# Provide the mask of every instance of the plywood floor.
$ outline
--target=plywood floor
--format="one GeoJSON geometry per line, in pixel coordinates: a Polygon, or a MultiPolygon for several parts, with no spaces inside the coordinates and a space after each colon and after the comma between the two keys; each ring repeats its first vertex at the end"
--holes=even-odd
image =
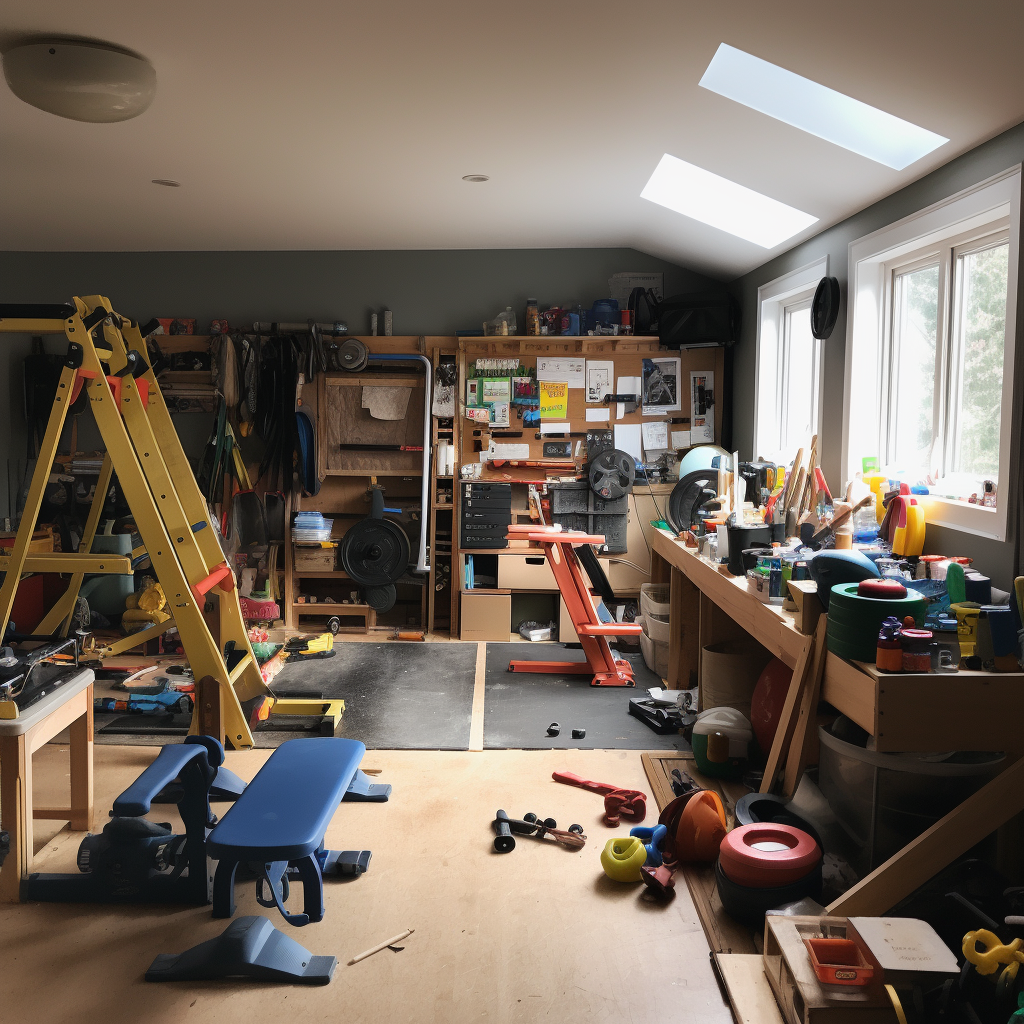
{"type": "MultiPolygon", "coordinates": [[[[284,1024],[291,1021],[398,1022],[531,1022],[727,1024],[733,1019],[713,976],[704,935],[685,887],[667,907],[646,899],[641,887],[622,886],[605,879],[598,853],[609,836],[626,833],[600,824],[601,797],[551,782],[550,772],[561,768],[651,793],[637,751],[509,751],[463,752],[373,751],[364,761],[395,787],[386,805],[344,804],[326,836],[332,847],[374,850],[369,872],[355,882],[327,882],[325,921],[302,929],[289,928],[275,913],[257,907],[251,885],[238,886],[239,914],[264,913],[314,953],[336,955],[341,963],[330,986],[310,989],[241,982],[146,984],[141,976],[157,952],[178,952],[223,931],[226,922],[213,920],[208,908],[127,908],[37,904],[0,906],[0,1001],[3,1021],[74,1024],[137,1022],[284,1024]],[[517,816],[529,811],[584,826],[590,841],[578,854],[524,839],[510,855],[492,854],[489,824],[498,806],[517,816]],[[409,927],[417,929],[399,954],[386,950],[352,967],[344,966],[351,956],[409,927]]],[[[114,798],[156,755],[153,747],[96,747],[98,826],[114,798]]],[[[56,802],[66,784],[66,748],[54,743],[36,754],[36,800],[41,804],[56,802]]],[[[37,870],[73,870],[78,837],[51,832],[37,834],[37,870]]],[[[228,766],[250,779],[270,751],[228,754],[228,766]]],[[[166,808],[150,816],[167,820],[166,808]]]]}

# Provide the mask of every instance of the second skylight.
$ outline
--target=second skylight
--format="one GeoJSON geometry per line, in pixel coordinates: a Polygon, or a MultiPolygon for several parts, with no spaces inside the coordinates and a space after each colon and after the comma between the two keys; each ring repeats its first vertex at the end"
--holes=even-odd
{"type": "Polygon", "coordinates": [[[842,147],[897,170],[903,169],[950,140],[944,137],[724,43],[718,49],[699,84],[705,88],[842,147]]]}

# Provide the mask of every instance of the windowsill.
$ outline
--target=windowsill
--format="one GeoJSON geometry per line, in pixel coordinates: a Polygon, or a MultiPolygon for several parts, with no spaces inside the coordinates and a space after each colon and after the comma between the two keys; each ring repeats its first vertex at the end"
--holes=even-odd
{"type": "Polygon", "coordinates": [[[1006,541],[1006,508],[992,508],[936,496],[918,496],[918,500],[924,508],[927,525],[935,525],[998,541],[1006,541]]]}

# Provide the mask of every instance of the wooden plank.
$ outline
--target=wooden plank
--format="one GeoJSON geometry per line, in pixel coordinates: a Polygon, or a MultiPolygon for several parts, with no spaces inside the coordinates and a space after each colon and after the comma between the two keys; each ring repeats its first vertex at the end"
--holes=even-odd
{"type": "Polygon", "coordinates": [[[20,898],[20,886],[22,878],[27,876],[33,857],[32,787],[32,758],[28,749],[27,734],[16,736],[0,736],[0,825],[10,834],[10,848],[0,872],[0,902],[18,902],[20,898]]]}
{"type": "Polygon", "coordinates": [[[484,737],[484,712],[485,690],[486,652],[486,642],[478,642],[475,669],[474,687],[471,717],[471,725],[468,749],[472,751],[483,751],[484,737]]]}
{"type": "Polygon", "coordinates": [[[798,717],[798,708],[806,683],[817,638],[812,637],[808,639],[793,672],[792,680],[788,689],[761,783],[760,792],[767,793],[771,791],[779,768],[789,748],[798,717]]]}
{"type": "Polygon", "coordinates": [[[875,731],[876,681],[860,669],[858,663],[849,662],[829,652],[826,656],[822,685],[821,697],[872,735],[875,731]]]}
{"type": "Polygon", "coordinates": [[[789,749],[782,792],[787,799],[791,799],[795,792],[814,741],[814,735],[826,650],[827,617],[821,616],[815,629],[813,655],[800,701],[798,715],[789,749]]]}
{"type": "Polygon", "coordinates": [[[883,914],[957,858],[1024,809],[1024,758],[1021,758],[864,878],[828,907],[829,914],[847,916],[877,916],[883,914]]]}
{"type": "MultiPolygon", "coordinates": [[[[91,830],[94,814],[94,712],[93,703],[94,687],[91,683],[83,692],[85,700],[85,710],[71,726],[69,740],[71,808],[70,827],[78,832],[91,830]]],[[[223,732],[218,732],[211,735],[222,736],[223,732]]]]}
{"type": "Polygon", "coordinates": [[[817,593],[817,583],[812,580],[789,580],[788,585],[790,595],[797,609],[794,625],[797,630],[806,635],[813,634],[819,618],[824,611],[817,593]]]}
{"type": "Polygon", "coordinates": [[[721,977],[737,1024],[784,1024],[784,1020],[764,971],[763,958],[760,954],[729,954],[715,953],[713,959],[721,977]]]}
{"type": "Polygon", "coordinates": [[[223,692],[217,680],[211,676],[206,676],[197,681],[195,691],[195,711],[196,731],[200,735],[223,737],[224,713],[223,692]]]}

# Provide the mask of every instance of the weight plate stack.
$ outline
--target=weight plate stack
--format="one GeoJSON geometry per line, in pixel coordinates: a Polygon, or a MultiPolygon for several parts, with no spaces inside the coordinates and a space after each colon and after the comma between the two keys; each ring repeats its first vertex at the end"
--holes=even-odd
{"type": "Polygon", "coordinates": [[[924,623],[927,606],[927,600],[914,590],[908,590],[906,597],[883,599],[858,595],[858,583],[846,583],[832,586],[827,619],[827,646],[830,651],[847,659],[874,663],[876,654],[878,634],[882,621],[890,615],[902,619],[908,615],[913,616],[918,627],[924,623]]]}
{"type": "Polygon", "coordinates": [[[666,506],[666,516],[671,527],[678,534],[697,526],[700,519],[699,510],[704,503],[716,497],[717,479],[717,470],[697,470],[683,476],[673,488],[666,506]]]}
{"type": "Polygon", "coordinates": [[[589,462],[589,484],[595,495],[606,500],[615,500],[629,494],[635,481],[636,469],[634,458],[627,453],[616,449],[602,451],[598,456],[589,462]]]}
{"type": "Polygon", "coordinates": [[[388,520],[371,518],[360,521],[351,526],[343,537],[340,548],[342,567],[352,581],[364,587],[385,587],[393,583],[407,570],[410,554],[410,545],[405,533],[399,526],[388,520]]]}

